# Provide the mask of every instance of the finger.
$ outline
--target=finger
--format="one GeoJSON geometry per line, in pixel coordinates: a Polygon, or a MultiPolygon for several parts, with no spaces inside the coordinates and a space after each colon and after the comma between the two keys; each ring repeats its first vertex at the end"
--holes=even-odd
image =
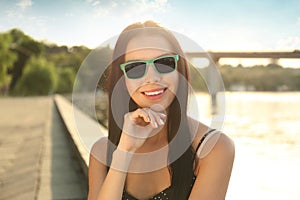
{"type": "Polygon", "coordinates": [[[159,124],[157,125],[161,125],[160,126],[165,124],[166,115],[162,113],[157,112],[152,110],[150,110],[150,111],[154,117],[156,122],[159,124]]]}
{"type": "Polygon", "coordinates": [[[150,122],[153,127],[156,128],[158,127],[158,122],[157,124],[156,118],[153,112],[153,110],[152,112],[149,108],[149,110],[147,110],[149,118],[150,118],[150,122]]]}
{"type": "Polygon", "coordinates": [[[149,123],[150,121],[149,115],[148,112],[147,112],[143,109],[138,108],[138,109],[132,112],[131,116],[134,121],[139,120],[137,119],[142,118],[144,121],[149,123]]]}
{"type": "Polygon", "coordinates": [[[162,126],[166,123],[165,122],[160,115],[156,115],[156,120],[160,126],[162,126]]]}
{"type": "Polygon", "coordinates": [[[158,113],[159,115],[162,119],[166,119],[167,117],[167,115],[163,113],[158,113]]]}

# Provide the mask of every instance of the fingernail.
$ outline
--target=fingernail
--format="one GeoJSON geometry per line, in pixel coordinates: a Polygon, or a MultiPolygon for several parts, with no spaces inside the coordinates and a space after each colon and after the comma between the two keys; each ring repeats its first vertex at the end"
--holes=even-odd
{"type": "Polygon", "coordinates": [[[155,128],[159,127],[158,126],[158,125],[155,121],[154,124],[155,128]]]}
{"type": "Polygon", "coordinates": [[[147,117],[148,122],[150,122],[150,117],[147,117]]]}
{"type": "Polygon", "coordinates": [[[160,124],[163,125],[164,123],[165,122],[161,119],[159,119],[160,124]]]}
{"type": "Polygon", "coordinates": [[[167,115],[163,113],[160,113],[160,116],[165,117],[163,118],[167,117],[167,115]]]}

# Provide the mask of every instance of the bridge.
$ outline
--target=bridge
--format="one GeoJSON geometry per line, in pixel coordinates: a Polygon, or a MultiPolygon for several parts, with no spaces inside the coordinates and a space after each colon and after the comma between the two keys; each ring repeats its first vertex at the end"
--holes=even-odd
{"type": "Polygon", "coordinates": [[[196,58],[208,57],[208,55],[210,56],[213,61],[217,63],[221,58],[270,58],[274,64],[274,62],[276,63],[278,59],[300,59],[300,50],[295,50],[293,51],[260,51],[254,52],[256,51],[242,52],[209,52],[211,51],[205,52],[186,52],[187,57],[191,59],[196,58]]]}
{"type": "Polygon", "coordinates": [[[218,70],[216,66],[221,58],[255,58],[253,59],[261,58],[265,58],[270,59],[270,63],[277,64],[279,59],[285,58],[286,59],[300,59],[300,50],[296,50],[292,51],[266,51],[254,52],[256,51],[248,52],[209,52],[211,51],[205,52],[206,51],[198,52],[185,52],[187,57],[198,69],[205,80],[209,91],[211,95],[212,111],[213,114],[216,114],[218,109],[217,94],[224,89],[222,78],[218,78],[220,77],[218,70]],[[201,59],[199,63],[195,59],[201,59]]]}

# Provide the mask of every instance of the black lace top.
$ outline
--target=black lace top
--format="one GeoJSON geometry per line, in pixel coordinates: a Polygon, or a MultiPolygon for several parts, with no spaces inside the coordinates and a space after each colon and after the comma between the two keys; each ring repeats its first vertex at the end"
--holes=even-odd
{"type": "MultiPolygon", "coordinates": [[[[169,200],[170,194],[173,188],[172,185],[171,186],[165,189],[159,193],[148,199],[151,200],[169,200]]],[[[138,200],[138,199],[126,192],[126,190],[123,191],[122,200],[138,200]]],[[[195,177],[194,175],[193,180],[191,187],[193,187],[194,183],[196,179],[196,175],[195,177]]]]}
{"type": "MultiPolygon", "coordinates": [[[[159,193],[148,199],[151,200],[169,200],[170,194],[173,188],[172,185],[171,186],[165,189],[159,193]]],[[[123,191],[122,200],[138,200],[138,199],[131,195],[124,189],[123,191]]],[[[198,150],[201,144],[209,133],[213,132],[216,129],[212,129],[203,136],[198,144],[195,153],[198,150]]],[[[191,186],[192,188],[196,179],[196,176],[194,176],[192,182],[191,186]]]]}

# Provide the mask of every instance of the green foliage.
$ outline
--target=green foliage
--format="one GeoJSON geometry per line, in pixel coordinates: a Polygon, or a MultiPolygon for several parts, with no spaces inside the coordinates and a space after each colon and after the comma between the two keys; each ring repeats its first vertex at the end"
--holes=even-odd
{"type": "Polygon", "coordinates": [[[45,51],[42,55],[48,60],[54,63],[56,67],[60,68],[65,67],[72,67],[75,73],[76,72],[77,72],[81,64],[90,51],[91,50],[83,46],[77,46],[69,48],[65,46],[60,47],[56,45],[52,44],[51,45],[45,46],[45,51]]]}
{"type": "Polygon", "coordinates": [[[48,91],[62,93],[71,92],[75,75],[81,64],[90,51],[87,47],[81,46],[70,47],[62,46],[58,46],[54,44],[47,44],[42,42],[38,42],[28,36],[18,29],[13,29],[5,33],[0,33],[0,91],[6,88],[11,90],[8,92],[14,95],[37,95],[39,94],[44,95],[50,93],[48,91]],[[57,83],[57,88],[53,88],[52,83],[55,72],[56,70],[59,76],[55,78],[57,83]],[[50,73],[52,78],[46,78],[46,73],[50,73]],[[41,66],[39,67],[33,67],[32,64],[41,66]],[[52,67],[40,67],[48,65],[52,67]],[[45,63],[45,58],[49,62],[45,63]],[[23,83],[26,82],[24,86],[20,84],[23,83]],[[32,57],[40,57],[38,59],[32,57]],[[34,82],[38,82],[35,86],[34,82]],[[43,84],[38,84],[43,81],[43,84]],[[36,62],[40,64],[33,64],[36,62]],[[34,77],[33,79],[27,77],[34,77]],[[36,76],[42,76],[40,77],[35,77],[36,76]],[[18,84],[16,89],[17,82],[18,84]]]}
{"type": "Polygon", "coordinates": [[[109,68],[108,66],[110,63],[112,55],[112,49],[108,46],[104,46],[106,47],[100,47],[94,50],[88,55],[88,59],[83,62],[82,67],[83,71],[81,71],[80,75],[76,81],[75,86],[76,84],[76,88],[80,89],[82,91],[92,91],[97,87],[93,84],[97,82],[98,82],[98,89],[104,90],[105,92],[106,87],[108,74],[109,72],[109,68]],[[98,74],[102,74],[102,76],[98,78],[98,74]]]}
{"type": "Polygon", "coordinates": [[[299,91],[300,89],[299,79],[300,75],[300,69],[292,69],[282,68],[282,66],[274,64],[270,64],[266,66],[242,67],[243,66],[238,67],[234,67],[227,65],[222,66],[219,68],[223,78],[224,83],[226,90],[235,90],[234,86],[238,85],[242,87],[246,90],[267,91],[280,91],[284,90],[295,91],[299,91]]]}
{"type": "Polygon", "coordinates": [[[82,46],[76,46],[69,48],[66,46],[58,46],[54,44],[49,45],[45,46],[45,52],[43,53],[43,57],[52,62],[56,66],[58,74],[58,83],[56,91],[58,93],[71,93],[73,89],[74,79],[75,81],[75,75],[80,67],[86,56],[90,53],[90,49],[86,47],[82,46]]]}
{"type": "Polygon", "coordinates": [[[71,93],[73,89],[73,85],[75,77],[75,73],[73,69],[69,67],[69,68],[64,67],[66,68],[61,68],[57,70],[58,74],[58,83],[56,88],[56,92],[59,93],[71,93]]]}
{"type": "Polygon", "coordinates": [[[57,78],[55,68],[53,64],[40,57],[32,57],[26,65],[26,68],[22,77],[17,83],[14,93],[14,95],[20,95],[25,96],[34,95],[32,96],[39,95],[48,95],[54,92],[55,88],[56,88],[57,78]]]}
{"type": "Polygon", "coordinates": [[[190,63],[189,62],[190,76],[190,83],[192,87],[195,92],[207,92],[208,89],[204,79],[202,76],[204,76],[206,72],[202,69],[197,69],[190,63]],[[203,78],[198,78],[201,77],[203,78]]]}
{"type": "Polygon", "coordinates": [[[17,54],[17,58],[16,63],[15,61],[12,68],[10,71],[12,78],[10,85],[10,89],[14,91],[16,84],[21,77],[24,69],[28,60],[33,56],[38,56],[43,51],[43,47],[44,47],[42,43],[36,41],[30,37],[26,35],[20,30],[16,29],[11,29],[13,30],[8,31],[12,38],[12,42],[10,45],[10,49],[17,54]]]}
{"type": "Polygon", "coordinates": [[[103,68],[101,69],[105,68],[105,69],[102,76],[99,81],[98,85],[99,89],[101,89],[105,92],[107,89],[108,77],[110,69],[109,68],[107,65],[108,64],[110,64],[112,56],[113,51],[112,50],[108,45],[106,47],[98,48],[96,53],[99,55],[99,63],[98,67],[103,68]]]}
{"type": "Polygon", "coordinates": [[[12,41],[12,39],[11,35],[7,33],[2,33],[4,34],[0,34],[0,88],[8,84],[8,74],[7,72],[9,68],[10,68],[17,58],[16,54],[11,51],[10,49],[10,45],[12,41]]]}
{"type": "Polygon", "coordinates": [[[13,29],[8,33],[12,36],[12,40],[13,44],[12,48],[18,52],[18,53],[29,56],[34,55],[39,55],[43,50],[44,45],[41,43],[35,40],[29,36],[23,33],[21,30],[17,29],[13,29]]]}

